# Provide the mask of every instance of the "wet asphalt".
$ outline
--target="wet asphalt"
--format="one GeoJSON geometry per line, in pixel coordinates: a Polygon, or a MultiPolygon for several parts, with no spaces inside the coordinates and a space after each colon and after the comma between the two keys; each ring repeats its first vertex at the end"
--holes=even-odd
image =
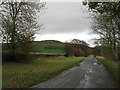
{"type": "Polygon", "coordinates": [[[102,64],[100,64],[97,60],[92,57],[86,57],[84,61],[80,63],[80,65],[70,69],[55,77],[49,80],[39,84],[32,87],[30,88],[117,88],[117,86],[115,82],[112,77],[102,64]]]}

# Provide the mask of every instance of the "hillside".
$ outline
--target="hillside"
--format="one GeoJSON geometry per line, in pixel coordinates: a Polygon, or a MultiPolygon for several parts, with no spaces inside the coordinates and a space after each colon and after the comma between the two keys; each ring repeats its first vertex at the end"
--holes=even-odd
{"type": "Polygon", "coordinates": [[[35,41],[34,44],[34,48],[33,53],[36,54],[63,54],[64,56],[65,52],[64,47],[64,43],[60,42],[61,41],[50,40],[47,40],[43,41],[35,41]]]}

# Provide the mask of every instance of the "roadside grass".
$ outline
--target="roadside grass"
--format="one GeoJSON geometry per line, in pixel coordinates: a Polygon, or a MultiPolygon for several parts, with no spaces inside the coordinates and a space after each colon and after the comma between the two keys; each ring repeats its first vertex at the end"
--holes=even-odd
{"type": "Polygon", "coordinates": [[[40,83],[53,77],[54,77],[54,76],[59,74],[65,70],[74,66],[78,63],[82,61],[85,58],[83,57],[62,57],[58,58],[58,57],[56,58],[40,58],[29,63],[15,63],[9,62],[3,63],[2,70],[2,87],[5,88],[23,88],[30,87],[36,84],[40,83]]]}
{"type": "Polygon", "coordinates": [[[120,84],[120,75],[118,73],[118,62],[111,61],[103,59],[104,58],[97,58],[99,57],[95,58],[102,63],[105,67],[111,74],[120,84]]]}

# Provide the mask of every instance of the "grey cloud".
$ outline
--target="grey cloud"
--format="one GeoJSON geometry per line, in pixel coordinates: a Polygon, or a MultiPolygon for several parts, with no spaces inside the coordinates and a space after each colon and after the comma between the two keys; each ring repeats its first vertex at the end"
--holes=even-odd
{"type": "Polygon", "coordinates": [[[41,16],[38,20],[39,23],[43,23],[45,28],[42,32],[41,30],[40,33],[45,34],[49,34],[64,33],[79,33],[84,32],[89,29],[89,23],[90,25],[89,19],[85,18],[88,16],[88,13],[84,13],[85,7],[86,6],[82,6],[82,5],[79,1],[78,3],[76,2],[62,2],[64,3],[58,2],[51,2],[50,4],[50,2],[46,4],[47,9],[48,8],[45,13],[46,14],[41,15],[41,16]]]}

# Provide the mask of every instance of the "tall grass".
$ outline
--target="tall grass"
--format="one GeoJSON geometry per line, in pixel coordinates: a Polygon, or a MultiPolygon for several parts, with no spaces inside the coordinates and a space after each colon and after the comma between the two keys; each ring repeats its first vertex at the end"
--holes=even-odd
{"type": "Polygon", "coordinates": [[[78,63],[82,61],[85,58],[83,57],[63,57],[61,58],[49,58],[39,59],[35,60],[30,63],[25,63],[27,64],[21,63],[10,63],[12,62],[3,63],[3,71],[2,76],[3,74],[2,84],[3,88],[22,88],[29,87],[33,85],[37,84],[46,80],[55,76],[56,75],[57,75],[63,71],[69,68],[74,66],[78,63]]]}

